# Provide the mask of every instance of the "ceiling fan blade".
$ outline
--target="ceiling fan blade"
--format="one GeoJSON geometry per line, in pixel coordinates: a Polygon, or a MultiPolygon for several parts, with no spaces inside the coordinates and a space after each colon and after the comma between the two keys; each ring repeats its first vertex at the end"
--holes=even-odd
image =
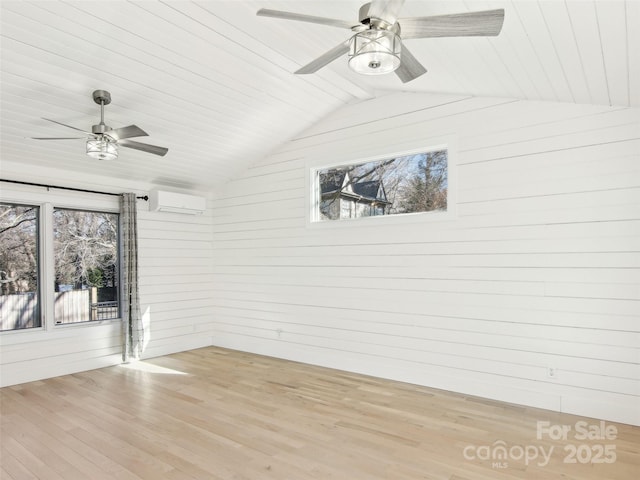
{"type": "Polygon", "coordinates": [[[142,136],[148,136],[148,134],[144,131],[135,125],[131,125],[119,128],[110,130],[105,133],[116,140],[142,136]]]}
{"type": "Polygon", "coordinates": [[[167,148],[157,146],[134,141],[125,139],[118,141],[118,145],[125,147],[134,149],[161,156],[165,156],[168,151],[167,148]]]}
{"type": "Polygon", "coordinates": [[[63,123],[50,119],[42,117],[44,120],[64,126],[84,133],[88,135],[92,135],[92,133],[63,123]]]}
{"type": "Polygon", "coordinates": [[[369,18],[375,18],[380,19],[391,25],[393,25],[397,20],[401,9],[404,3],[404,0],[372,0],[369,10],[368,15],[369,18]]]}
{"type": "Polygon", "coordinates": [[[334,60],[345,54],[349,51],[349,40],[341,43],[321,56],[294,72],[296,74],[309,74],[317,71],[334,60]]]}
{"type": "Polygon", "coordinates": [[[264,8],[257,11],[257,15],[261,16],[306,22],[342,28],[350,29],[354,24],[348,21],[308,15],[282,11],[267,9],[264,8]]]}
{"type": "Polygon", "coordinates": [[[42,140],[68,140],[72,139],[75,140],[80,139],[84,139],[84,137],[30,137],[31,139],[42,140]]]}
{"type": "Polygon", "coordinates": [[[84,140],[84,137],[28,137],[32,140],[84,140]]]}
{"type": "Polygon", "coordinates": [[[504,9],[498,9],[484,11],[426,17],[419,17],[400,19],[403,39],[408,39],[442,37],[477,36],[497,36],[501,31],[504,20],[504,9]]]}
{"type": "Polygon", "coordinates": [[[394,71],[403,83],[406,83],[422,75],[428,71],[425,68],[409,51],[403,43],[401,54],[401,65],[394,71]]]}

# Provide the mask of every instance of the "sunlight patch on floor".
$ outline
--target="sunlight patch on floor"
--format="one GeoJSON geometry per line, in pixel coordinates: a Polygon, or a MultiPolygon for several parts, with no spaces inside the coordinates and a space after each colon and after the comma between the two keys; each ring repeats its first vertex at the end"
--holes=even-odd
{"type": "Polygon", "coordinates": [[[187,375],[187,373],[156,365],[142,361],[138,361],[130,363],[122,364],[121,363],[120,367],[132,370],[158,374],[183,375],[187,375]]]}

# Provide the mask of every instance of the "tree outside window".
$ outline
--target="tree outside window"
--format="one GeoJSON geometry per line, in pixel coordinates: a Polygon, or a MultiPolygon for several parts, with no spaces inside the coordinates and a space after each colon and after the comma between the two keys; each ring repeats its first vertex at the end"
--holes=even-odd
{"type": "Polygon", "coordinates": [[[81,322],[114,318],[119,317],[118,289],[118,214],[62,209],[55,209],[53,215],[53,229],[55,276],[55,289],[56,295],[54,317],[56,324],[81,322]]]}
{"type": "Polygon", "coordinates": [[[0,208],[0,330],[12,330],[33,328],[41,326],[39,294],[38,218],[40,209],[36,206],[25,206],[1,203],[0,208]]]}
{"type": "Polygon", "coordinates": [[[317,170],[317,191],[320,197],[316,203],[319,207],[319,220],[337,220],[360,217],[403,214],[447,210],[448,178],[448,157],[447,150],[434,151],[383,160],[317,170]]]}

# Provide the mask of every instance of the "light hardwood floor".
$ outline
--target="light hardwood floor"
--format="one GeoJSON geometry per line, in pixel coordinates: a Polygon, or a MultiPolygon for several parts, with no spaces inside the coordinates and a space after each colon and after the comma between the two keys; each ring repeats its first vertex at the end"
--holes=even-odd
{"type": "Polygon", "coordinates": [[[575,439],[575,422],[584,421],[593,429],[600,421],[503,403],[349,373],[212,347],[149,360],[128,368],[117,366],[1,389],[1,479],[14,480],[208,479],[295,480],[317,479],[362,480],[471,479],[640,479],[640,428],[607,422],[606,427],[617,429],[616,439],[583,441],[575,439]],[[541,420],[552,426],[571,425],[567,440],[537,439],[536,424],[541,420]],[[482,459],[500,445],[507,446],[507,459],[482,459]],[[615,455],[614,463],[579,463],[594,458],[611,458],[615,455]],[[575,448],[577,463],[565,463],[575,448]],[[519,456],[524,451],[531,457],[529,462],[519,456]],[[601,453],[599,445],[614,445],[601,453]],[[545,465],[541,449],[550,457],[545,465]]]}

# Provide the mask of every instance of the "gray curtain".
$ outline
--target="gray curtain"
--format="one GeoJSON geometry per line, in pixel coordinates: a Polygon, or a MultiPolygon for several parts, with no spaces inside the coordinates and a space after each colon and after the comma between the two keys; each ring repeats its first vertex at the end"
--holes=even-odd
{"type": "Polygon", "coordinates": [[[141,314],[138,287],[138,258],[136,193],[123,193],[121,199],[121,205],[120,209],[121,217],[122,246],[124,271],[123,300],[123,361],[127,362],[141,358],[144,345],[144,328],[141,314]]]}

